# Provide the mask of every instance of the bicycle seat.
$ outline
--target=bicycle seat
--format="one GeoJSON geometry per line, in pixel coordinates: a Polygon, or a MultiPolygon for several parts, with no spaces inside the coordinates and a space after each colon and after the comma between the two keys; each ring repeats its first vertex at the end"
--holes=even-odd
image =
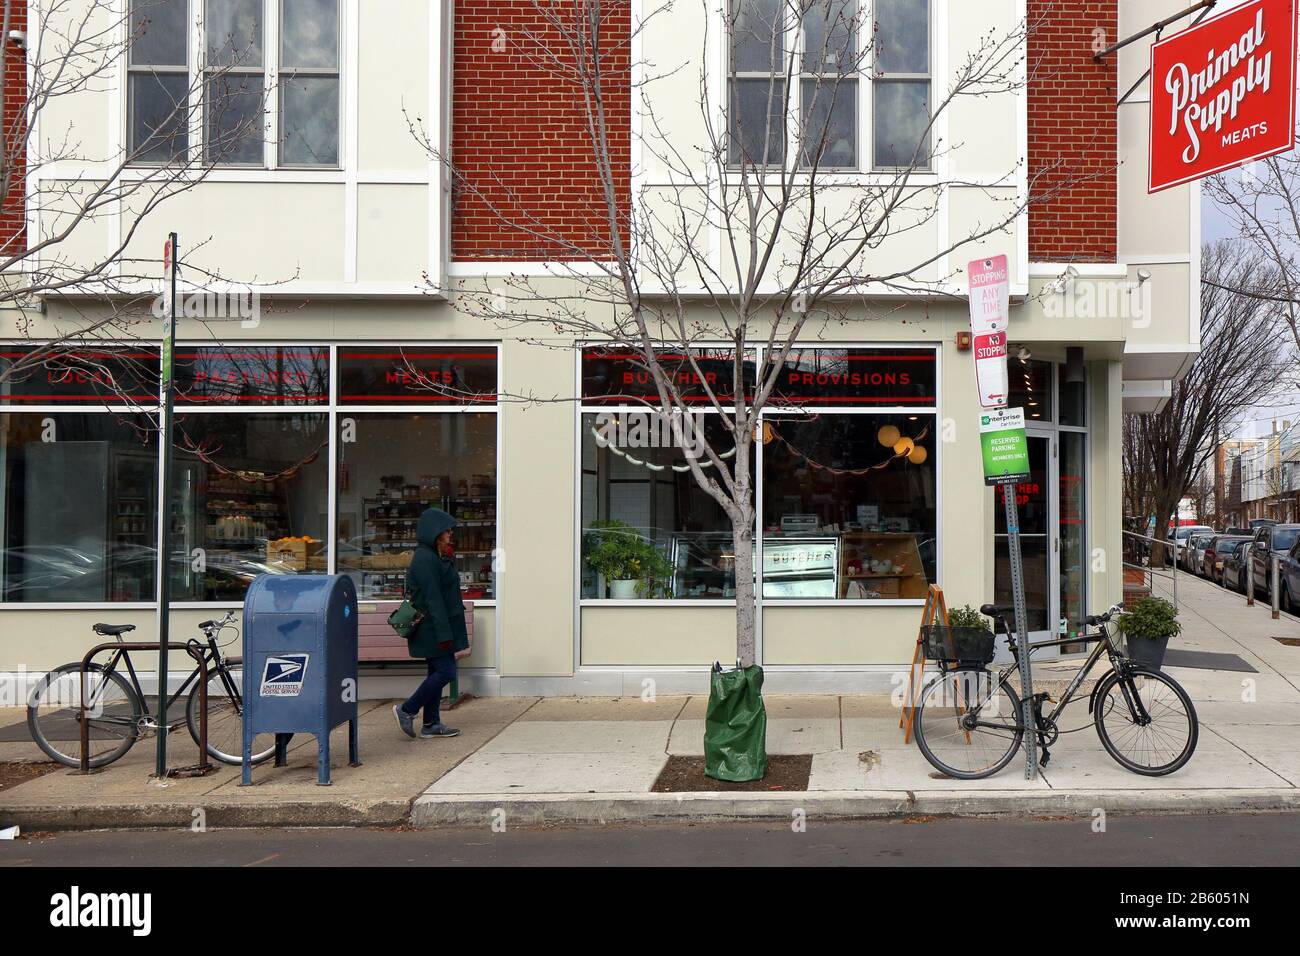
{"type": "Polygon", "coordinates": [[[96,623],[93,627],[94,632],[102,636],[118,636],[136,629],[136,625],[132,624],[124,624],[116,625],[101,623],[96,623]]]}
{"type": "Polygon", "coordinates": [[[1014,607],[1009,605],[983,604],[979,609],[981,614],[990,617],[1006,616],[1014,613],[1014,607]]]}

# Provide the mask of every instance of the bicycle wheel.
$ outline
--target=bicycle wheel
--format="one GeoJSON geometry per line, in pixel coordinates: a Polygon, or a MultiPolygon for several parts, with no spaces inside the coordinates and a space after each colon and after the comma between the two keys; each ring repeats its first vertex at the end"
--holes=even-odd
{"type": "Polygon", "coordinates": [[[947,776],[960,779],[977,779],[991,776],[1004,768],[1018,751],[1023,737],[1020,699],[1006,684],[993,693],[991,683],[995,675],[987,671],[951,671],[930,683],[922,694],[914,720],[914,731],[918,747],[929,762],[947,776]],[[974,720],[979,720],[979,726],[971,726],[974,720]]]}
{"type": "Polygon", "coordinates": [[[1160,776],[1172,773],[1186,764],[1194,752],[1198,738],[1198,720],[1191,700],[1178,683],[1158,670],[1136,666],[1131,678],[1123,679],[1113,669],[1103,677],[1097,689],[1094,705],[1094,722],[1103,747],[1119,763],[1131,772],[1151,776],[1160,776]],[[1136,694],[1149,718],[1148,722],[1140,723],[1135,717],[1126,695],[1136,694]]]}
{"type": "MultiPolygon", "coordinates": [[[[70,767],[79,767],[81,730],[79,719],[79,707],[82,695],[79,663],[69,663],[51,671],[38,682],[29,695],[27,721],[33,740],[53,760],[70,767]]],[[[102,665],[91,663],[87,673],[89,744],[89,767],[94,768],[106,766],[124,755],[136,741],[143,712],[142,704],[131,685],[116,671],[105,671],[102,665]]]]}
{"type": "MultiPolygon", "coordinates": [[[[243,710],[241,694],[242,670],[237,659],[226,661],[232,666],[228,672],[234,684],[233,697],[218,671],[209,671],[207,692],[208,702],[207,751],[214,760],[231,765],[242,765],[243,710]]],[[[200,684],[197,680],[188,697],[186,713],[189,730],[196,744],[200,738],[200,684]]],[[[251,758],[253,764],[261,763],[274,754],[274,734],[260,734],[254,737],[251,758]]]]}

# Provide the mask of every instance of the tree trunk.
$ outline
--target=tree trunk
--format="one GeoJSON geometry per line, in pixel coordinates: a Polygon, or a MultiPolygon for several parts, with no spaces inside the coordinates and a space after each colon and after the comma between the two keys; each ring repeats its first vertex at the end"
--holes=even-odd
{"type": "Polygon", "coordinates": [[[756,616],[754,558],[754,532],[755,516],[752,501],[752,480],[749,469],[749,442],[742,438],[737,444],[735,476],[737,504],[731,516],[735,557],[736,613],[736,653],[740,667],[749,667],[756,662],[756,616]]]}

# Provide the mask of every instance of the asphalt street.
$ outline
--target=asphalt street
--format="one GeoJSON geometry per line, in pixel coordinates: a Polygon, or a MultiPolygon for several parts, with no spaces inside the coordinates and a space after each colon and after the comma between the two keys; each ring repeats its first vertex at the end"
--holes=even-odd
{"type": "Polygon", "coordinates": [[[748,866],[1052,865],[1240,867],[1295,866],[1300,860],[1300,813],[1180,816],[1109,816],[1101,833],[1091,819],[933,819],[809,822],[804,832],[767,823],[741,823],[591,827],[511,828],[495,833],[491,827],[426,830],[316,829],[179,831],[175,830],[94,831],[34,834],[0,845],[0,867],[67,866],[212,866],[217,867],[454,865],[478,866],[690,866],[726,864],[748,866]]]}

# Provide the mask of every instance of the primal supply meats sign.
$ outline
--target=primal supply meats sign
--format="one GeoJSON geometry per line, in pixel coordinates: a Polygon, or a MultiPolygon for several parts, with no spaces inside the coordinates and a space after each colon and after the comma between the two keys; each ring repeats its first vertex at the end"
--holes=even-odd
{"type": "Polygon", "coordinates": [[[1296,73],[1296,0],[1252,0],[1152,45],[1149,192],[1155,192],[1294,148],[1296,73]]]}

